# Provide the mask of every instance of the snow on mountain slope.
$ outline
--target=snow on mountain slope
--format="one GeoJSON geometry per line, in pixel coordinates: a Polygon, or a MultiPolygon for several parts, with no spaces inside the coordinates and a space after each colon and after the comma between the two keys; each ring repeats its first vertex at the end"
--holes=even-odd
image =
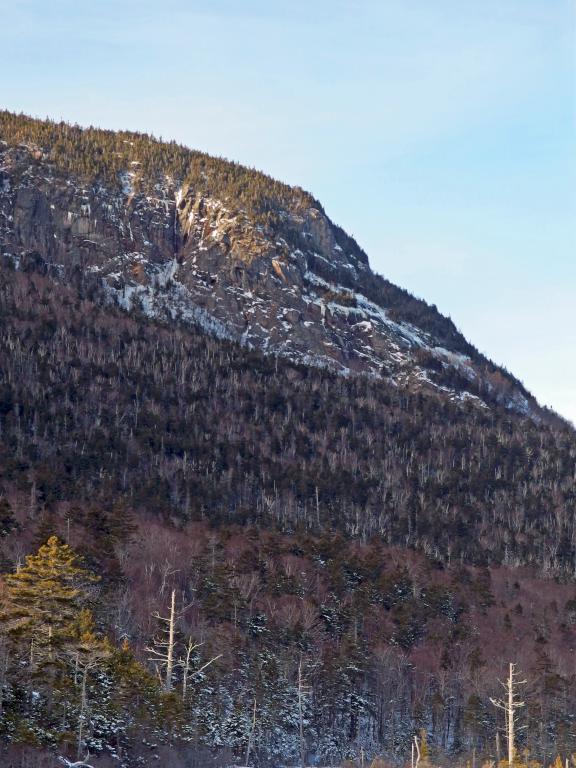
{"type": "Polygon", "coordinates": [[[380,376],[398,385],[434,390],[453,400],[468,400],[483,408],[496,402],[519,413],[542,419],[546,414],[514,378],[482,357],[458,332],[449,319],[372,272],[366,256],[355,242],[329,220],[319,204],[303,194],[287,207],[278,202],[271,221],[261,222],[233,200],[223,200],[166,173],[149,178],[136,158],[117,174],[117,184],[104,183],[96,176],[90,181],[65,171],[50,159],[50,148],[28,143],[13,145],[0,143],[0,249],[5,261],[21,269],[41,269],[61,280],[75,281],[86,290],[99,291],[103,299],[167,322],[194,323],[211,333],[272,355],[280,355],[304,364],[325,367],[340,373],[380,376]]]}

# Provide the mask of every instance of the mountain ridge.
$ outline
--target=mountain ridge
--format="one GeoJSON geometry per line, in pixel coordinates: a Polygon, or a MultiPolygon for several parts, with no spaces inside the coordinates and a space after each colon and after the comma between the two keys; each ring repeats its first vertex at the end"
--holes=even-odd
{"type": "Polygon", "coordinates": [[[239,165],[135,133],[105,131],[34,120],[0,112],[0,136],[3,140],[0,196],[3,254],[17,261],[38,255],[65,278],[97,283],[109,299],[128,310],[138,309],[161,320],[199,323],[207,330],[265,352],[344,373],[362,373],[386,378],[390,383],[437,390],[453,400],[470,399],[482,407],[494,402],[537,419],[554,420],[560,417],[541,407],[519,381],[479,353],[438,310],[372,272],[366,255],[357,243],[327,217],[321,205],[309,194],[239,165]]]}

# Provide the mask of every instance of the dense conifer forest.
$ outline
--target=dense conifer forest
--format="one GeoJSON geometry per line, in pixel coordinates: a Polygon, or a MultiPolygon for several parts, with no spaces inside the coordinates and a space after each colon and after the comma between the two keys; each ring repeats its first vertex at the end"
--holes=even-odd
{"type": "MultiPolygon", "coordinates": [[[[168,768],[250,765],[272,768],[302,764],[359,768],[407,765],[417,745],[422,765],[493,766],[505,756],[504,715],[492,702],[512,660],[526,680],[517,736],[517,767],[562,766],[576,753],[576,440],[573,428],[542,408],[527,416],[507,406],[510,391],[529,396],[514,378],[479,355],[438,311],[370,272],[363,289],[396,317],[418,323],[458,353],[472,355],[482,376],[467,381],[422,348],[415,354],[437,388],[397,385],[374,375],[343,376],[250,349],[182,322],[162,322],[133,307],[128,313],[109,301],[104,284],[80,269],[85,250],[58,264],[42,248],[57,232],[27,232],[33,251],[17,241],[19,222],[9,221],[10,251],[0,251],[0,764],[13,768],[49,767],[84,758],[95,768],[162,765],[168,768]]],[[[281,230],[294,248],[302,246],[303,233],[285,229],[284,213],[319,205],[310,196],[248,169],[139,134],[84,129],[1,112],[0,137],[11,145],[26,144],[23,164],[3,180],[8,188],[28,162],[37,163],[21,189],[56,171],[60,176],[53,199],[82,178],[88,185],[121,185],[125,167],[137,162],[143,194],[160,176],[171,175],[246,212],[270,238],[281,230]]],[[[335,230],[338,242],[366,258],[341,230],[335,230]]]]}
{"type": "Polygon", "coordinates": [[[63,122],[42,121],[0,110],[0,138],[11,145],[34,143],[38,148],[38,160],[46,159],[66,174],[71,174],[89,182],[99,181],[108,185],[121,187],[121,174],[134,163],[138,164],[142,186],[152,188],[155,182],[168,176],[183,184],[188,184],[208,195],[214,195],[237,208],[244,209],[261,222],[273,222],[280,208],[303,207],[312,203],[319,205],[308,193],[280,182],[263,173],[230,161],[187,148],[174,142],[167,142],[145,134],[123,131],[108,131],[97,128],[83,128],[63,122]]]}
{"type": "Polygon", "coordinates": [[[404,761],[413,733],[425,728],[432,752],[493,755],[497,713],[490,704],[512,644],[530,683],[522,745],[544,762],[575,749],[573,648],[576,640],[573,527],[575,446],[572,430],[544,426],[502,411],[448,403],[440,397],[400,391],[364,377],[348,379],[254,354],[226,342],[107,308],[37,272],[15,271],[4,265],[0,293],[0,393],[4,673],[2,729],[12,751],[42,746],[74,752],[78,740],[93,754],[135,765],[169,749],[175,766],[206,749],[241,759],[250,740],[254,760],[295,764],[299,751],[297,668],[301,662],[306,681],[305,724],[307,750],[327,765],[365,753],[404,761]],[[64,565],[73,569],[51,620],[35,613],[43,586],[28,590],[22,604],[22,581],[38,560],[22,568],[24,555],[64,546],[64,565]],[[174,590],[177,630],[172,677],[167,691],[164,666],[150,650],[162,634],[174,590]],[[251,717],[255,705],[258,726],[252,735],[251,717]]]}
{"type": "Polygon", "coordinates": [[[550,428],[499,410],[450,403],[440,397],[398,390],[367,378],[346,378],[268,358],[189,330],[165,327],[99,305],[39,275],[6,270],[0,293],[0,310],[4,332],[1,340],[3,479],[32,495],[33,508],[51,508],[67,498],[108,504],[123,496],[134,508],[153,509],[162,518],[176,522],[209,518],[215,524],[229,521],[278,525],[281,529],[338,530],[365,540],[376,535],[389,544],[416,547],[442,562],[463,561],[473,564],[537,565],[552,573],[573,573],[575,556],[574,493],[576,450],[572,428],[550,428]]]}

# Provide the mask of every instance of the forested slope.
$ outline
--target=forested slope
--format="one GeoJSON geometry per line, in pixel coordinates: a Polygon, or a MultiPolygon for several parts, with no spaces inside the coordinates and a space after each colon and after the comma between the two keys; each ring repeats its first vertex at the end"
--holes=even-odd
{"type": "Polygon", "coordinates": [[[485,358],[458,331],[453,322],[430,305],[372,271],[363,249],[328,217],[319,202],[300,189],[290,187],[252,169],[139,134],[88,129],[0,112],[0,239],[3,254],[21,269],[42,268],[65,283],[98,289],[100,300],[165,321],[199,327],[219,337],[235,340],[247,348],[348,375],[360,372],[415,391],[434,391],[453,401],[468,400],[490,407],[492,402],[549,424],[559,419],[540,405],[513,375],[485,358]]]}
{"type": "Polygon", "coordinates": [[[163,519],[273,523],[284,529],[336,530],[365,539],[377,535],[386,543],[417,547],[443,562],[462,559],[472,563],[536,564],[546,570],[572,572],[575,554],[574,510],[576,449],[573,430],[542,426],[501,409],[481,409],[472,404],[456,405],[437,395],[410,392],[365,378],[346,378],[255,354],[198,332],[161,325],[98,305],[46,277],[5,269],[0,290],[1,337],[1,400],[4,482],[30,491],[33,509],[52,508],[63,500],[96,501],[106,506],[122,495],[135,509],[152,510],[163,519]]]}
{"type": "Polygon", "coordinates": [[[497,713],[490,703],[508,662],[516,661],[527,680],[520,744],[544,765],[576,751],[576,523],[576,437],[573,428],[539,406],[515,378],[480,355],[438,311],[374,274],[358,244],[331,223],[313,197],[248,169],[136,134],[89,130],[1,113],[0,224],[0,760],[12,767],[49,765],[57,754],[90,754],[94,766],[209,766],[249,760],[263,766],[293,765],[300,757],[300,702],[308,762],[335,765],[362,753],[405,764],[415,732],[425,732],[436,761],[496,760],[497,713]],[[173,594],[175,634],[171,672],[159,658],[173,594]],[[299,704],[298,669],[305,680],[299,704]]]}
{"type": "MultiPolygon", "coordinates": [[[[488,700],[512,651],[530,679],[528,722],[535,724],[522,738],[539,757],[575,748],[573,691],[576,600],[573,576],[574,436],[572,430],[544,426],[506,411],[452,403],[435,394],[416,394],[364,378],[347,378],[255,354],[229,342],[105,307],[46,275],[3,267],[0,294],[0,407],[3,570],[8,573],[53,533],[70,542],[101,580],[83,604],[96,615],[95,637],[107,635],[117,648],[91,677],[90,723],[83,739],[92,752],[150,761],[172,741],[190,761],[204,746],[244,754],[255,698],[260,724],[252,747],[263,762],[296,759],[298,744],[296,676],[302,658],[307,681],[306,724],[309,753],[328,763],[365,750],[403,758],[413,732],[425,727],[434,750],[493,754],[495,715],[488,700]],[[192,679],[182,700],[182,667],[174,669],[174,693],[167,699],[148,677],[144,705],[157,713],[152,719],[122,708],[128,691],[151,665],[147,651],[160,627],[153,613],[167,614],[171,590],[177,590],[179,659],[183,657],[188,637],[201,644],[192,657],[192,679]],[[124,664],[132,670],[114,694],[103,698],[102,684],[115,691],[124,664]],[[218,660],[197,677],[194,672],[214,657],[218,660]]],[[[60,703],[51,696],[31,708],[15,694],[27,677],[9,675],[3,728],[14,750],[23,743],[54,744],[62,737],[60,703]]],[[[68,730],[75,737],[77,711],[70,702],[68,730]]]]}

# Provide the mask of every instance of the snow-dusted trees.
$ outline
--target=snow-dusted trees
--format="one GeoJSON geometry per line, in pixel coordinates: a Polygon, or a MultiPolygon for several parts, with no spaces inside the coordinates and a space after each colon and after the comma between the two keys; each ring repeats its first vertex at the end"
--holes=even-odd
{"type": "Polygon", "coordinates": [[[88,749],[101,751],[105,743],[119,749],[131,728],[144,720],[150,733],[159,733],[164,716],[162,694],[152,675],[136,660],[126,644],[121,649],[114,645],[99,628],[92,612],[97,603],[96,594],[90,587],[98,581],[97,576],[86,568],[81,557],[73,548],[53,536],[36,553],[27,557],[24,566],[4,576],[0,599],[0,750],[3,737],[15,742],[42,744],[66,743],[76,754],[78,765],[88,749]]]}
{"type": "Polygon", "coordinates": [[[77,732],[77,755],[79,759],[85,748],[84,737],[90,726],[89,675],[94,674],[112,656],[113,648],[107,639],[100,637],[97,633],[94,620],[91,611],[87,609],[82,609],[62,645],[62,652],[68,663],[73,668],[74,682],[75,686],[80,688],[80,696],[77,732]]]}
{"type": "Polygon", "coordinates": [[[161,616],[158,612],[154,613],[154,617],[160,624],[159,632],[154,638],[152,646],[145,648],[151,655],[148,659],[153,665],[166,693],[171,692],[174,688],[177,669],[181,670],[181,689],[182,699],[186,702],[189,692],[190,679],[192,675],[199,675],[212,664],[220,658],[219,654],[199,665],[193,665],[196,660],[196,653],[203,643],[197,643],[191,636],[182,641],[177,625],[182,616],[183,611],[176,611],[176,590],[172,588],[168,616],[161,616]]]}

